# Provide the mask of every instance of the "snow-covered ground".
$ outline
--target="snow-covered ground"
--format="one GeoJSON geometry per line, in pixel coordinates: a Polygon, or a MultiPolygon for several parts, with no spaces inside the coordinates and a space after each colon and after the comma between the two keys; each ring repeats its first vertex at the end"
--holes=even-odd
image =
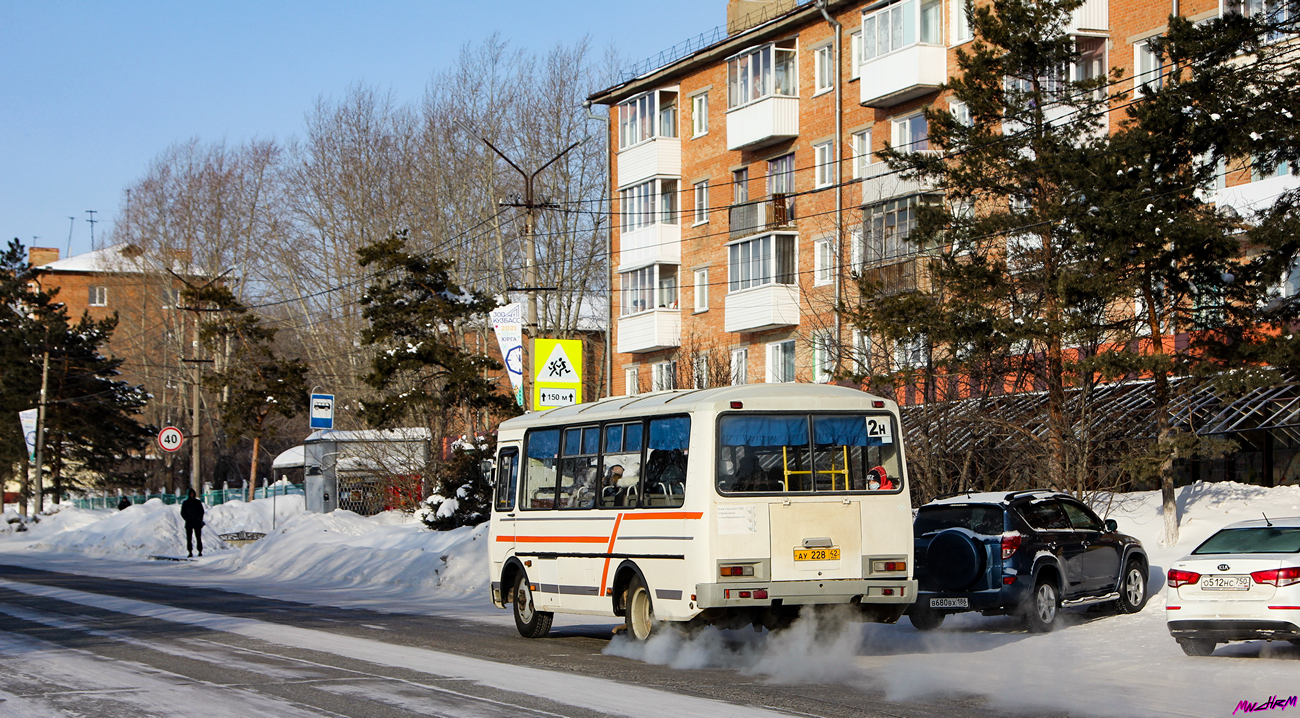
{"type": "MultiPolygon", "coordinates": [[[[837,681],[913,702],[936,696],[984,695],[996,707],[1034,714],[1228,716],[1243,702],[1300,694],[1300,647],[1285,643],[1250,642],[1220,646],[1212,658],[1185,657],[1165,629],[1164,569],[1225,523],[1259,517],[1300,516],[1300,487],[1263,488],[1231,483],[1199,484],[1179,489],[1180,541],[1175,547],[1161,547],[1162,522],[1158,492],[1118,495],[1096,508],[1144,543],[1151,560],[1151,598],[1143,612],[1129,616],[1067,610],[1065,626],[1050,634],[1027,634],[1011,619],[963,615],[950,618],[939,631],[923,635],[904,620],[897,625],[815,624],[810,619],[781,634],[705,631],[688,639],[668,631],[642,647],[620,638],[613,639],[605,653],[683,668],[726,667],[773,682],[837,681]]],[[[305,514],[301,497],[281,497],[276,504],[275,530],[271,529],[271,502],[231,503],[208,510],[204,559],[182,564],[147,560],[152,555],[184,555],[184,540],[177,507],[155,501],[119,512],[64,509],[18,534],[8,522],[0,525],[0,560],[35,568],[222,589],[310,603],[454,616],[509,625],[510,614],[491,607],[487,599],[486,526],[433,533],[402,513],[366,518],[342,510],[329,515],[305,514]],[[239,530],[266,532],[267,537],[242,550],[226,547],[215,535],[239,530]]],[[[557,623],[591,623],[593,619],[557,617],[557,623]]]]}

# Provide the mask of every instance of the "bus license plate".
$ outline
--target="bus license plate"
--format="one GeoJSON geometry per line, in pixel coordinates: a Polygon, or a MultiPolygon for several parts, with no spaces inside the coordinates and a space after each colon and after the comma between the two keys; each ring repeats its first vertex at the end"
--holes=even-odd
{"type": "Polygon", "coordinates": [[[928,605],[932,608],[969,608],[969,602],[968,598],[963,597],[961,598],[931,598],[928,605]]]}
{"type": "Polygon", "coordinates": [[[840,548],[827,548],[825,549],[794,549],[794,561],[819,561],[840,560],[840,548]]]}
{"type": "Polygon", "coordinates": [[[1251,583],[1251,578],[1245,574],[1241,576],[1209,576],[1202,578],[1200,585],[1201,590],[1210,591],[1246,591],[1250,589],[1251,583]]]}

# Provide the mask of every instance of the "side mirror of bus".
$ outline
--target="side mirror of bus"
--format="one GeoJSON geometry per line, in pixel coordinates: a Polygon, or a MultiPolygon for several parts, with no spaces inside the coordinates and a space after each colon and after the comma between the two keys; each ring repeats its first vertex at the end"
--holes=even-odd
{"type": "Polygon", "coordinates": [[[486,459],[480,462],[480,471],[484,482],[489,486],[494,486],[494,461],[490,459],[486,459]]]}

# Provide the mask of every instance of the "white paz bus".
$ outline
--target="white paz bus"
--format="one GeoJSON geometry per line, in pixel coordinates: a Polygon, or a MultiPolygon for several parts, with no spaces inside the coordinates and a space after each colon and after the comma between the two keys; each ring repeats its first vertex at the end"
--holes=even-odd
{"type": "Polygon", "coordinates": [[[843,604],[855,607],[863,620],[895,622],[914,598],[912,520],[897,404],[847,387],[814,384],[761,384],[619,397],[527,415],[501,423],[495,467],[495,496],[489,531],[492,600],[500,609],[511,605],[520,634],[534,639],[549,632],[554,612],[623,617],[630,637],[644,641],[660,623],[781,628],[793,621],[802,606],[843,604]]]}

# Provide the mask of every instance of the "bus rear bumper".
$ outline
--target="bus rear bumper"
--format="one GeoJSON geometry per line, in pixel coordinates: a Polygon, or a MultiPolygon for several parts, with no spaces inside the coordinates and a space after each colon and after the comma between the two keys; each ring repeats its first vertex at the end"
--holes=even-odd
{"type": "Polygon", "coordinates": [[[700,609],[795,605],[848,604],[852,603],[871,604],[906,604],[915,601],[917,582],[912,580],[819,579],[794,581],[761,581],[750,583],[730,582],[726,584],[708,583],[696,584],[696,606],[700,609]]]}

